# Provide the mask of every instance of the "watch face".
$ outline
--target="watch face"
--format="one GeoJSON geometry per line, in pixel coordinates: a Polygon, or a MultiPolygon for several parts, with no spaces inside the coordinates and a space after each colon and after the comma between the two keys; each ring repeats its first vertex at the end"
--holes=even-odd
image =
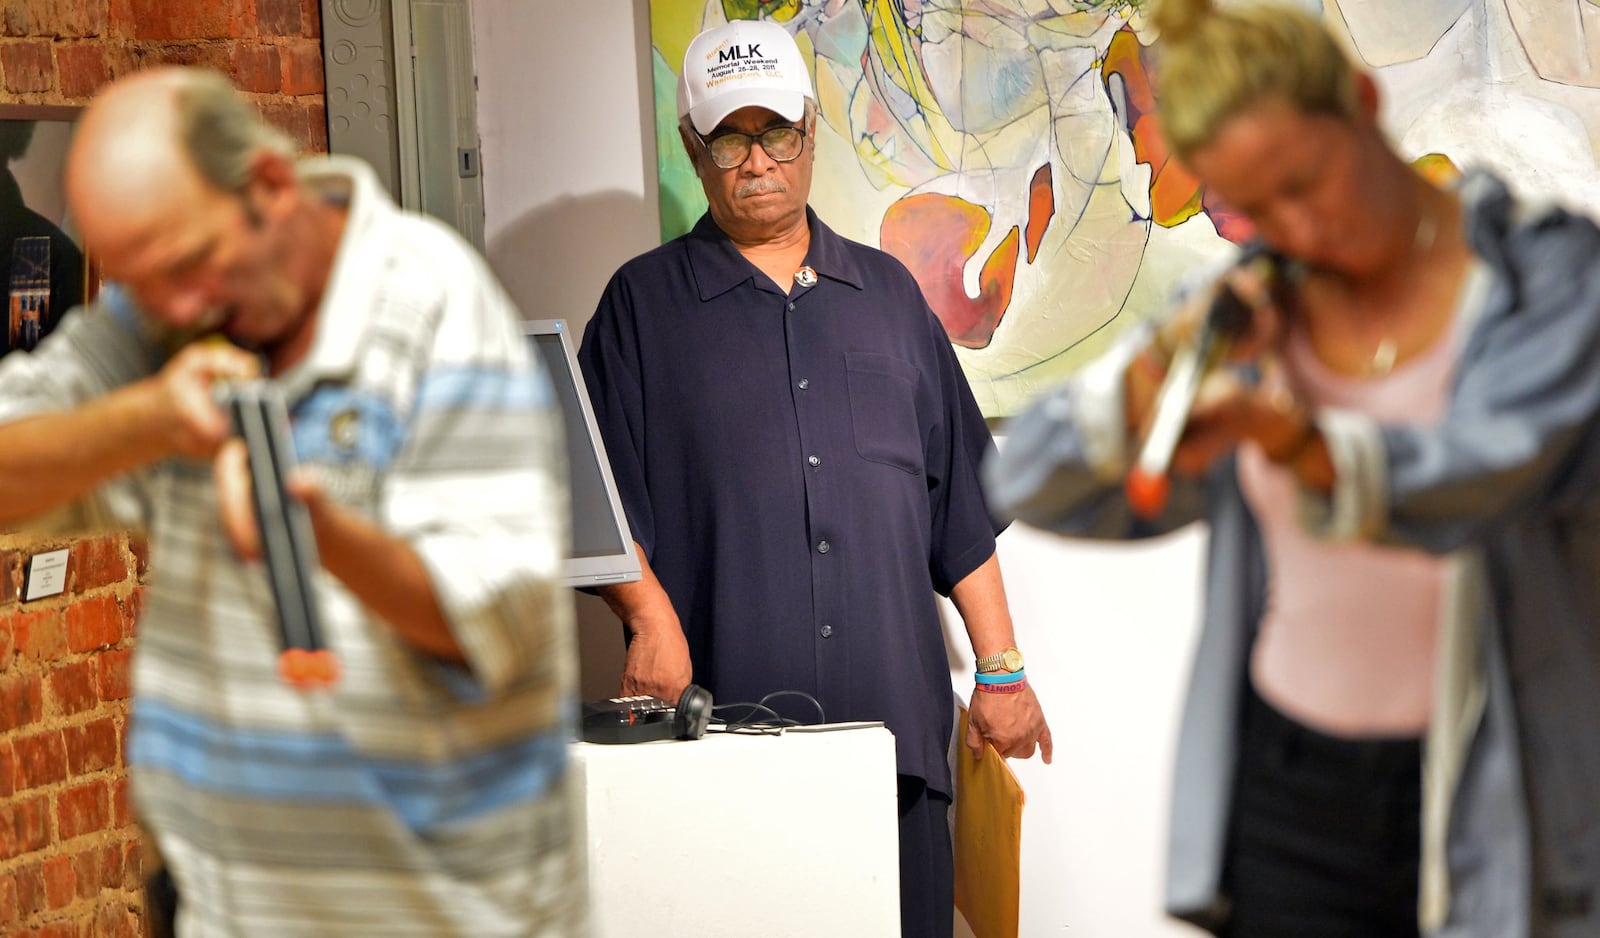
{"type": "Polygon", "coordinates": [[[1023,667],[1023,661],[1021,653],[1017,649],[1009,648],[1001,653],[1002,664],[1005,670],[1012,672],[1019,670],[1023,667]]]}

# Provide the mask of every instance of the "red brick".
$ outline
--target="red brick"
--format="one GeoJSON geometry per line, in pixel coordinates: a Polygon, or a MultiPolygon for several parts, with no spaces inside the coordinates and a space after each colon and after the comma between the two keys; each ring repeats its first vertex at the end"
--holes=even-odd
{"type": "Polygon", "coordinates": [[[129,798],[129,785],[127,777],[118,777],[111,782],[112,824],[114,828],[121,829],[129,827],[134,823],[129,798]]]}
{"type": "Polygon", "coordinates": [[[218,42],[162,42],[139,47],[134,50],[137,67],[150,67],[158,65],[173,65],[212,68],[226,73],[228,68],[230,44],[218,42]]]}
{"type": "Polygon", "coordinates": [[[321,0],[301,0],[302,31],[301,35],[313,38],[318,38],[322,37],[321,6],[321,0]]]}
{"type": "Polygon", "coordinates": [[[63,740],[58,730],[16,739],[13,743],[16,766],[16,788],[23,790],[64,780],[66,776],[66,764],[63,740]]]}
{"type": "Polygon", "coordinates": [[[78,727],[68,727],[63,730],[68,770],[71,775],[80,775],[106,769],[117,765],[118,740],[115,722],[112,718],[106,717],[78,727]]]}
{"type": "Polygon", "coordinates": [[[94,708],[99,701],[95,680],[96,664],[93,660],[82,660],[55,668],[49,675],[48,684],[53,704],[53,714],[69,716],[94,708]]]}
{"type": "Polygon", "coordinates": [[[138,579],[142,582],[145,578],[149,564],[149,546],[147,536],[137,533],[129,534],[128,545],[129,551],[133,554],[135,561],[135,572],[138,579]]]}
{"type": "Polygon", "coordinates": [[[20,806],[8,802],[0,804],[0,864],[28,851],[21,844],[18,833],[19,816],[20,806]]]}
{"type": "Polygon", "coordinates": [[[139,619],[142,615],[146,597],[146,587],[141,585],[135,588],[123,603],[123,613],[122,617],[124,638],[130,638],[134,637],[139,619]]]}
{"type": "Polygon", "coordinates": [[[32,864],[15,870],[15,880],[18,899],[18,909],[21,917],[25,919],[45,909],[45,886],[41,864],[32,864]]]}
{"type": "Polygon", "coordinates": [[[49,820],[47,798],[41,796],[25,800],[12,800],[0,805],[0,861],[40,850],[49,845],[49,820]]]}
{"type": "Polygon", "coordinates": [[[33,2],[33,34],[57,37],[80,38],[100,37],[107,30],[108,6],[104,0],[50,0],[45,3],[33,2]]]}
{"type": "Polygon", "coordinates": [[[95,938],[139,938],[143,933],[139,917],[130,908],[120,905],[111,904],[101,906],[96,912],[91,935],[95,938]]]}
{"type": "Polygon", "coordinates": [[[99,886],[103,889],[118,889],[122,888],[123,866],[123,844],[117,843],[101,847],[98,851],[99,886]]]}
{"type": "Polygon", "coordinates": [[[109,0],[108,9],[108,35],[116,39],[128,39],[132,37],[135,30],[135,16],[131,0],[109,0]]]}
{"type": "Polygon", "coordinates": [[[144,886],[142,870],[142,847],[138,841],[128,841],[122,845],[123,861],[122,865],[124,876],[122,885],[125,890],[140,890],[144,886]]]}
{"type": "Polygon", "coordinates": [[[28,0],[4,0],[3,8],[0,8],[0,35],[11,37],[28,36],[34,34],[32,3],[28,0]]]}
{"type": "Polygon", "coordinates": [[[247,13],[249,0],[200,0],[196,2],[176,3],[171,0],[129,0],[126,11],[112,10],[113,22],[121,26],[124,17],[130,19],[132,38],[154,40],[236,38],[247,34],[250,25],[247,13]]]}
{"type": "Polygon", "coordinates": [[[70,652],[79,653],[117,644],[123,639],[123,611],[113,596],[97,596],[84,599],[67,608],[65,612],[67,647],[70,652]]]}
{"type": "Polygon", "coordinates": [[[114,904],[101,907],[94,924],[93,938],[141,938],[145,933],[140,914],[134,907],[114,904]]]}
{"type": "MultiPolygon", "coordinates": [[[[123,550],[123,537],[118,534],[83,539],[72,546],[69,556],[67,575],[68,591],[82,593],[121,582],[129,578],[131,565],[123,550]]],[[[100,65],[103,71],[103,55],[100,65]]]]}
{"type": "Polygon", "coordinates": [[[15,645],[12,626],[9,618],[0,618],[0,674],[6,673],[10,669],[15,651],[15,645]]]}
{"type": "Polygon", "coordinates": [[[256,0],[255,4],[259,31],[262,36],[303,36],[302,9],[300,0],[256,0]]]}
{"type": "Polygon", "coordinates": [[[131,693],[131,669],[132,649],[111,649],[96,655],[94,659],[98,672],[98,684],[100,699],[104,701],[127,699],[131,693]]]}
{"type": "Polygon", "coordinates": [[[45,796],[16,801],[14,815],[15,829],[18,842],[23,852],[35,852],[45,849],[51,842],[51,831],[48,800],[45,796]]]}
{"type": "Polygon", "coordinates": [[[99,867],[100,851],[91,849],[80,852],[72,857],[78,899],[93,899],[99,894],[101,879],[99,867]]]}
{"type": "Polygon", "coordinates": [[[32,934],[30,938],[82,938],[74,930],[73,925],[68,922],[56,921],[39,926],[32,934]]]}
{"type": "Polygon", "coordinates": [[[0,877],[0,927],[20,922],[21,918],[15,880],[9,873],[2,873],[0,877]]]}
{"type": "Polygon", "coordinates": [[[311,39],[299,39],[281,47],[282,71],[282,92],[287,95],[303,95],[322,94],[325,90],[322,49],[319,42],[311,39]]]}
{"type": "Polygon", "coordinates": [[[239,44],[232,48],[228,72],[238,87],[244,92],[270,94],[279,92],[281,86],[283,69],[278,48],[273,46],[239,44]]]}
{"type": "Polygon", "coordinates": [[[98,780],[66,789],[56,796],[57,821],[60,840],[67,840],[89,833],[105,829],[110,822],[111,810],[109,804],[108,785],[103,781],[98,780]]]}
{"type": "Polygon", "coordinates": [[[0,798],[9,799],[15,790],[15,759],[11,742],[6,738],[0,737],[0,798]]]}
{"type": "Polygon", "coordinates": [[[51,909],[62,909],[73,901],[76,891],[76,879],[71,856],[56,856],[44,861],[43,873],[47,905],[51,909]]]}
{"type": "Polygon", "coordinates": [[[266,121],[282,130],[299,145],[305,141],[309,133],[306,111],[294,101],[280,98],[264,99],[258,102],[261,113],[266,121]]]}
{"type": "Polygon", "coordinates": [[[0,807],[0,860],[36,852],[48,846],[50,842],[48,799],[44,796],[23,800],[14,800],[0,807]]]}
{"type": "Polygon", "coordinates": [[[11,550],[0,551],[0,605],[10,604],[17,601],[20,595],[21,585],[20,565],[18,552],[11,550]]]}
{"type": "Polygon", "coordinates": [[[9,617],[17,654],[36,660],[54,660],[65,656],[67,649],[66,636],[58,610],[42,610],[35,612],[16,613],[9,617]]]}
{"type": "Polygon", "coordinates": [[[37,722],[43,716],[41,682],[37,674],[18,672],[10,674],[0,674],[0,729],[11,730],[37,722]]]}
{"type": "Polygon", "coordinates": [[[51,52],[51,44],[47,41],[19,41],[0,45],[0,67],[4,73],[4,86],[7,91],[14,93],[47,92],[54,87],[54,64],[51,52]]]}
{"type": "Polygon", "coordinates": [[[304,152],[311,153],[328,153],[326,108],[320,99],[308,102],[305,106],[307,110],[309,135],[304,147],[304,152]]]}

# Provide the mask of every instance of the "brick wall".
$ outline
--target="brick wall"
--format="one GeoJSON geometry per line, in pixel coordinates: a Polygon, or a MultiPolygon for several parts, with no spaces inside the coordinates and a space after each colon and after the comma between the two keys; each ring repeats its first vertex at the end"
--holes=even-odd
{"type": "Polygon", "coordinates": [[[319,0],[0,0],[0,103],[83,104],[105,82],[136,69],[162,63],[206,65],[224,72],[255,99],[265,115],[296,138],[307,151],[326,152],[327,146],[319,0]]]}
{"type": "Polygon", "coordinates": [[[57,541],[0,534],[0,934],[60,938],[132,938],[140,933],[140,837],[130,815],[123,757],[133,626],[141,600],[146,566],[143,542],[121,534],[57,541]],[[64,593],[23,603],[21,597],[28,560],[34,554],[60,547],[69,548],[64,593]]]}
{"type": "MultiPolygon", "coordinates": [[[[145,573],[143,542],[123,535],[56,541],[0,532],[0,934],[10,938],[132,938],[142,933],[140,848],[130,814],[123,758],[129,659],[145,573]],[[66,592],[47,599],[21,602],[22,572],[29,556],[64,545],[70,550],[66,592]]],[[[273,121],[315,153],[327,150],[319,0],[0,0],[0,103],[85,104],[99,86],[129,71],[162,63],[208,65],[227,73],[273,121]]]]}

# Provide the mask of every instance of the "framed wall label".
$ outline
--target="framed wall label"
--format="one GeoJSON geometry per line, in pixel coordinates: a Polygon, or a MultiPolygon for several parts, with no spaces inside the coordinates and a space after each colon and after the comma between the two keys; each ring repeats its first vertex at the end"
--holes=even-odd
{"type": "Polygon", "coordinates": [[[30,601],[62,593],[65,589],[66,571],[70,549],[62,548],[56,550],[33,555],[28,566],[23,596],[23,601],[30,601]]]}

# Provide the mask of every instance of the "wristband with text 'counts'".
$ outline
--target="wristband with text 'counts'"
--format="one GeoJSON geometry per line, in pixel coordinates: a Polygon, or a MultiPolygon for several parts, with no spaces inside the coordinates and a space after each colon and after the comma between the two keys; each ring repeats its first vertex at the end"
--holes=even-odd
{"type": "Polygon", "coordinates": [[[1013,694],[1020,693],[1028,687],[1028,683],[1025,679],[1002,684],[976,684],[976,691],[986,694],[1013,694]]]}

